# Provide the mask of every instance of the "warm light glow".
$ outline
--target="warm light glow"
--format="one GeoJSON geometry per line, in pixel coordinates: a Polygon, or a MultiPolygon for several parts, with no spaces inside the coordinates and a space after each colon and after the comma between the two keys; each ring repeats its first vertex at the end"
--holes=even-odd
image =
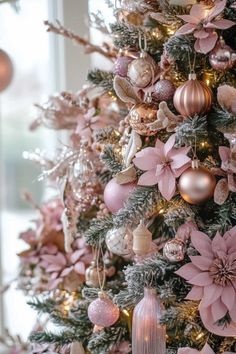
{"type": "Polygon", "coordinates": [[[129,312],[125,309],[122,311],[125,315],[125,316],[129,317],[130,316],[129,312]]]}
{"type": "Polygon", "coordinates": [[[164,213],[164,209],[160,209],[159,214],[163,214],[164,213]]]}
{"type": "Polygon", "coordinates": [[[204,333],[202,332],[198,334],[196,338],[196,340],[197,340],[201,339],[204,335],[204,333]]]}

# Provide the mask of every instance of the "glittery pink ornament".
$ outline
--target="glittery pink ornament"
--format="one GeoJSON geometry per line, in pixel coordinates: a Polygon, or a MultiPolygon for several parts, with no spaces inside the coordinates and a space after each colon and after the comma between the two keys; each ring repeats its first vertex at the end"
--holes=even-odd
{"type": "Polygon", "coordinates": [[[103,327],[107,327],[111,326],[118,320],[119,316],[119,309],[112,301],[104,292],[100,292],[99,297],[95,300],[91,302],[88,308],[88,316],[90,320],[94,325],[103,327]]]}
{"type": "Polygon", "coordinates": [[[136,185],[136,183],[135,182],[119,185],[114,177],[113,179],[109,181],[105,188],[104,193],[104,201],[106,206],[109,210],[110,212],[114,213],[118,211],[122,208],[123,208],[124,204],[128,198],[129,194],[132,192],[136,185]]]}
{"type": "Polygon", "coordinates": [[[125,56],[121,56],[116,59],[116,60],[113,67],[113,73],[123,77],[125,77],[127,76],[128,68],[129,64],[135,59],[130,57],[125,56]]]}
{"type": "Polygon", "coordinates": [[[160,102],[169,100],[173,98],[175,91],[175,87],[173,83],[169,80],[165,79],[162,79],[158,81],[155,86],[155,90],[153,94],[154,97],[160,102]]]}

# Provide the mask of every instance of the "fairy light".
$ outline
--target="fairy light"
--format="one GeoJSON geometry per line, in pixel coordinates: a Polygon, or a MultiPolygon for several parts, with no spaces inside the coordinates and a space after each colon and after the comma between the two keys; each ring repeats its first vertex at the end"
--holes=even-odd
{"type": "Polygon", "coordinates": [[[125,309],[121,311],[123,312],[123,314],[127,317],[131,316],[130,315],[129,312],[125,309]]]}
{"type": "Polygon", "coordinates": [[[164,213],[164,209],[160,209],[159,212],[159,214],[163,214],[164,213]]]}
{"type": "Polygon", "coordinates": [[[200,332],[196,337],[196,340],[200,340],[204,335],[204,332],[200,332]]]}

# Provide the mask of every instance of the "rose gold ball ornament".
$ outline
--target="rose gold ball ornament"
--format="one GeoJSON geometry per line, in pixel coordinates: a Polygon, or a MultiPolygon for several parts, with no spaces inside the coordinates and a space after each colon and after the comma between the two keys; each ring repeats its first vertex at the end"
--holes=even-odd
{"type": "Polygon", "coordinates": [[[169,241],[165,243],[163,250],[163,255],[172,263],[178,262],[183,260],[185,255],[186,249],[184,242],[181,240],[176,238],[174,239],[169,241]]]}
{"type": "Polygon", "coordinates": [[[88,316],[90,320],[93,324],[97,326],[108,327],[112,326],[119,318],[119,314],[120,314],[119,308],[115,305],[105,292],[101,291],[98,295],[97,299],[91,302],[88,308],[88,316]]]}
{"type": "Polygon", "coordinates": [[[155,85],[155,87],[153,95],[158,102],[165,101],[172,99],[174,95],[175,91],[175,87],[173,83],[169,80],[161,78],[155,85]]]}
{"type": "Polygon", "coordinates": [[[6,52],[0,49],[0,92],[1,92],[7,88],[11,82],[12,81],[13,73],[13,66],[12,62],[10,58],[6,52]]]}
{"type": "Polygon", "coordinates": [[[122,185],[117,182],[116,178],[112,178],[105,187],[104,192],[104,202],[107,208],[111,213],[115,213],[119,211],[122,207],[123,208],[125,203],[129,196],[135,188],[136,187],[136,183],[134,182],[123,184],[122,185]]]}
{"type": "Polygon", "coordinates": [[[148,124],[153,123],[157,118],[157,106],[153,103],[152,103],[148,100],[147,102],[141,103],[136,104],[131,110],[129,114],[129,123],[132,128],[133,129],[139,134],[143,136],[148,136],[155,135],[157,131],[153,130],[152,131],[148,125],[148,124]]]}
{"type": "Polygon", "coordinates": [[[173,101],[176,109],[182,116],[187,117],[192,117],[197,114],[203,114],[207,112],[211,108],[212,100],[212,93],[208,86],[203,82],[196,79],[196,74],[192,72],[189,76],[189,80],[183,84],[178,87],[175,92],[173,101]]]}
{"type": "Polygon", "coordinates": [[[216,180],[214,176],[210,171],[203,167],[199,166],[199,163],[197,159],[192,160],[192,166],[184,172],[181,176],[179,180],[179,191],[181,195],[184,200],[191,204],[197,204],[207,200],[213,196],[214,191],[216,184],[216,180]]]}
{"type": "Polygon", "coordinates": [[[86,269],[85,276],[86,285],[90,287],[94,287],[96,288],[100,286],[100,281],[104,280],[105,274],[103,267],[99,264],[98,267],[95,260],[93,261],[92,261],[90,266],[86,269]]]}
{"type": "Polygon", "coordinates": [[[209,56],[209,61],[213,69],[217,70],[218,71],[223,71],[229,69],[231,69],[234,65],[236,61],[236,54],[229,46],[225,44],[225,41],[221,38],[218,42],[215,47],[211,52],[209,56]]]}
{"type": "Polygon", "coordinates": [[[142,51],[139,58],[135,59],[129,64],[128,69],[127,76],[132,84],[132,85],[140,88],[144,88],[151,84],[155,77],[157,68],[155,61],[149,56],[146,52],[142,51]]]}

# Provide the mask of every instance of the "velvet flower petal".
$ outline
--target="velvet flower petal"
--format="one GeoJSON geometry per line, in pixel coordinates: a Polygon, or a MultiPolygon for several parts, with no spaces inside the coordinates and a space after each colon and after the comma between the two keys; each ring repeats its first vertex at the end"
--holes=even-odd
{"type": "Polygon", "coordinates": [[[149,147],[144,149],[136,154],[133,163],[140,169],[145,171],[139,179],[138,184],[145,186],[151,186],[157,184],[160,192],[165,199],[170,200],[173,196],[176,190],[176,179],[189,167],[190,159],[187,155],[189,148],[180,148],[178,149],[174,148],[175,140],[175,136],[173,133],[170,137],[165,144],[158,139],[156,141],[154,149],[149,147]]]}
{"type": "Polygon", "coordinates": [[[236,303],[236,246],[236,226],[221,236],[218,232],[212,240],[205,234],[199,231],[192,231],[191,236],[191,242],[193,246],[201,255],[190,256],[191,263],[187,263],[175,273],[187,280],[187,282],[193,285],[192,290],[187,294],[187,299],[192,300],[201,300],[199,307],[201,318],[207,329],[213,328],[213,333],[224,336],[228,333],[236,335],[236,324],[232,322],[236,321],[236,313],[235,309],[236,303]],[[221,320],[227,313],[231,319],[230,330],[225,329],[222,327],[217,328],[216,321],[221,320]],[[205,316],[204,308],[211,315],[205,316]]]}

